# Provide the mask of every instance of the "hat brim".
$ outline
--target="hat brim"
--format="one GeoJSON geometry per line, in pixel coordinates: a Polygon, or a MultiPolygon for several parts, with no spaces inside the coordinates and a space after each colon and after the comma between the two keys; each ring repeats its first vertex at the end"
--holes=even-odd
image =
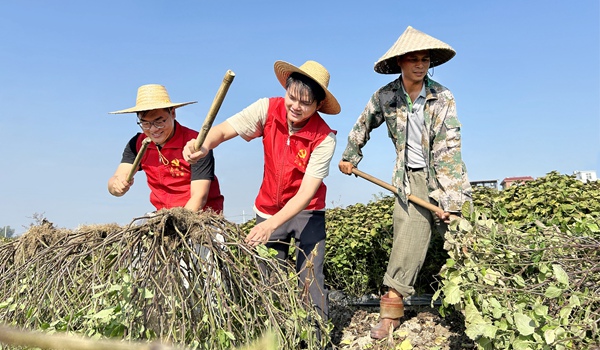
{"type": "Polygon", "coordinates": [[[454,57],[456,53],[454,49],[449,45],[442,41],[424,33],[410,26],[408,26],[404,32],[392,46],[374,65],[374,69],[377,73],[386,74],[390,74],[401,73],[401,68],[398,63],[398,58],[409,53],[428,50],[430,57],[430,68],[438,66],[448,61],[454,57]]]}
{"type": "Polygon", "coordinates": [[[321,107],[318,111],[326,114],[335,115],[341,113],[341,107],[338,102],[336,98],[331,93],[328,88],[313,78],[306,72],[299,68],[287,62],[283,61],[275,61],[274,68],[276,76],[281,85],[286,89],[286,83],[289,76],[294,72],[299,73],[311,79],[317,83],[324,91],[326,96],[322,103],[321,107]]]}
{"type": "Polygon", "coordinates": [[[175,103],[154,103],[146,105],[137,105],[133,107],[125,109],[112,112],[109,112],[109,114],[119,114],[134,113],[152,110],[156,109],[171,108],[178,108],[187,105],[197,103],[197,101],[191,101],[193,102],[175,103]]]}
{"type": "Polygon", "coordinates": [[[424,49],[410,50],[410,51],[398,53],[390,57],[381,59],[375,64],[374,69],[377,73],[384,74],[397,74],[401,73],[401,68],[398,62],[398,57],[402,56],[409,53],[419,51],[428,50],[430,54],[430,68],[435,67],[447,62],[454,57],[456,53],[453,49],[445,48],[426,48],[424,49]]]}

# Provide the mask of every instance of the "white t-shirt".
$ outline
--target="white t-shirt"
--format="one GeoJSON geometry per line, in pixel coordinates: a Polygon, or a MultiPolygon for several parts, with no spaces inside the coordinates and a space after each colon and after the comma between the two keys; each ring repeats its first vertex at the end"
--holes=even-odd
{"type": "Polygon", "coordinates": [[[421,141],[424,127],[424,106],[426,99],[425,84],[423,84],[420,94],[414,102],[411,101],[409,96],[402,85],[402,88],[404,93],[409,104],[407,132],[406,157],[406,165],[411,168],[422,168],[426,166],[425,158],[421,141]]]}
{"type": "MultiPolygon", "coordinates": [[[[269,107],[269,98],[262,98],[247,107],[238,113],[232,116],[226,120],[232,127],[244,140],[249,141],[263,135],[269,107]]],[[[311,153],[305,174],[318,179],[324,179],[329,173],[329,166],[335,150],[336,142],[336,136],[332,131],[311,153]]],[[[295,132],[301,129],[292,128],[291,133],[295,132]]]]}

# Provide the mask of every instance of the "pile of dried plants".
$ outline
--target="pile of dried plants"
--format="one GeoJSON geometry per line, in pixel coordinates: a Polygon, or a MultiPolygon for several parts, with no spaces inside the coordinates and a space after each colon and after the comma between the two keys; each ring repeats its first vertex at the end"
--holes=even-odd
{"type": "Polygon", "coordinates": [[[268,331],[275,333],[282,348],[321,348],[328,341],[327,328],[299,292],[296,273],[288,266],[280,263],[265,249],[254,249],[243,243],[243,233],[238,226],[213,213],[194,214],[182,208],[158,211],[154,216],[137,218],[129,225],[123,227],[115,224],[82,226],[73,231],[54,228],[53,224],[44,220],[17,239],[0,245],[0,318],[6,323],[29,329],[40,329],[50,332],[70,332],[96,338],[119,338],[127,340],[154,340],[204,349],[223,349],[250,343],[268,331]],[[318,330],[324,335],[319,341],[316,336],[318,330]]]}

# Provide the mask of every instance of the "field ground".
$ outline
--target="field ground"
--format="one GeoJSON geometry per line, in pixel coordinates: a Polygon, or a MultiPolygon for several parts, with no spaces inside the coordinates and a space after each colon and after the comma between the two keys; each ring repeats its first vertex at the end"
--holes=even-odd
{"type": "Polygon", "coordinates": [[[334,327],[332,334],[332,342],[335,349],[354,350],[366,349],[373,350],[405,349],[420,350],[450,350],[471,349],[475,348],[474,342],[464,334],[464,321],[461,315],[455,314],[442,318],[439,313],[437,307],[432,307],[428,305],[405,305],[405,313],[400,326],[393,334],[393,339],[386,339],[377,341],[370,338],[370,328],[378,322],[379,314],[379,308],[376,302],[357,303],[348,301],[334,292],[330,298],[330,317],[334,327]]]}

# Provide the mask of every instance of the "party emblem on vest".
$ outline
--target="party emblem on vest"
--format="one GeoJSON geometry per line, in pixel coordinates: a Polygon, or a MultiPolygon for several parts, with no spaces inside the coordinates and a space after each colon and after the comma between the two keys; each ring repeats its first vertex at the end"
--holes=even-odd
{"type": "Polygon", "coordinates": [[[169,169],[171,176],[176,177],[184,176],[185,174],[182,170],[179,160],[180,159],[175,159],[171,161],[169,169]]]}
{"type": "Polygon", "coordinates": [[[304,169],[306,168],[307,164],[306,165],[307,150],[305,149],[300,149],[297,154],[295,161],[295,164],[299,166],[304,169]]]}
{"type": "Polygon", "coordinates": [[[302,159],[305,159],[307,154],[307,153],[306,149],[300,149],[298,153],[298,157],[302,159]]]}

